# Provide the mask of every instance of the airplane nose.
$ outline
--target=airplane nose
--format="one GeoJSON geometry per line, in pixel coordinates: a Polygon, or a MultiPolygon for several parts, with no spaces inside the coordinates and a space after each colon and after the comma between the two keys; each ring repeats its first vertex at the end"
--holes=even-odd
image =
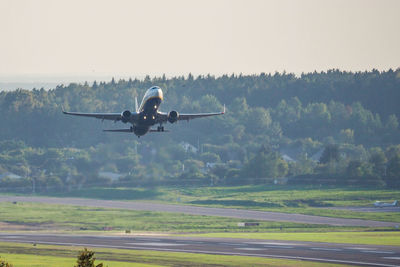
{"type": "Polygon", "coordinates": [[[163,99],[163,93],[161,89],[159,88],[157,91],[157,95],[162,101],[163,99]]]}

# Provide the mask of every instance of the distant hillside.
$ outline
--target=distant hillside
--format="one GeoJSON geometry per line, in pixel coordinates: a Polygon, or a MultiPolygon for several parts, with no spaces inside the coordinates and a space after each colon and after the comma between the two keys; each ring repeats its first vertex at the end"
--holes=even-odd
{"type": "MultiPolygon", "coordinates": [[[[353,142],[368,145],[380,145],[394,142],[398,127],[400,88],[400,71],[351,73],[333,70],[328,72],[305,74],[298,78],[291,74],[264,74],[249,76],[235,75],[218,77],[208,76],[192,77],[177,77],[168,79],[164,77],[154,78],[147,77],[142,80],[133,79],[87,84],[70,84],[66,86],[61,85],[51,90],[20,90],[8,92],[0,92],[0,117],[4,127],[0,134],[1,139],[20,139],[32,145],[49,146],[63,146],[70,145],[87,146],[108,139],[101,131],[101,123],[96,120],[66,117],[61,114],[62,105],[68,110],[117,112],[133,108],[135,96],[142,97],[146,89],[153,85],[159,85],[164,89],[165,101],[160,108],[166,111],[173,109],[184,112],[219,111],[225,103],[228,111],[224,118],[206,119],[192,122],[190,127],[179,130],[179,138],[194,142],[199,138],[218,143],[222,136],[239,143],[254,140],[259,135],[276,144],[282,142],[284,136],[293,139],[309,137],[322,143],[329,136],[342,143],[345,129],[353,142]],[[205,128],[214,125],[214,131],[205,135],[205,128]]],[[[171,138],[176,139],[175,134],[171,138]]],[[[173,128],[177,126],[167,126],[173,128]]]]}
{"type": "Polygon", "coordinates": [[[69,186],[102,185],[116,182],[124,185],[179,184],[185,183],[189,185],[268,183],[275,177],[294,177],[290,183],[309,183],[358,184],[366,186],[400,186],[400,132],[399,127],[400,71],[350,73],[333,70],[326,73],[303,74],[300,78],[290,74],[233,75],[218,77],[209,76],[168,78],[164,77],[122,80],[106,82],[60,85],[53,89],[17,90],[0,93],[0,173],[13,173],[25,178],[17,180],[3,179],[0,183],[0,187],[31,190],[33,178],[42,191],[69,186]],[[93,112],[120,112],[133,109],[135,96],[142,97],[146,89],[155,84],[164,90],[164,101],[161,106],[161,111],[196,112],[210,112],[221,111],[225,103],[227,112],[222,116],[164,125],[170,133],[150,133],[138,139],[134,134],[104,133],[102,129],[130,127],[121,123],[105,122],[95,119],[66,116],[61,113],[62,107],[70,111],[93,112]],[[120,176],[117,182],[99,176],[102,171],[120,176]]]}
{"type": "Polygon", "coordinates": [[[63,83],[40,82],[0,82],[0,90],[3,91],[11,91],[19,89],[31,90],[35,88],[39,89],[43,88],[47,90],[55,88],[58,85],[63,83]]]}

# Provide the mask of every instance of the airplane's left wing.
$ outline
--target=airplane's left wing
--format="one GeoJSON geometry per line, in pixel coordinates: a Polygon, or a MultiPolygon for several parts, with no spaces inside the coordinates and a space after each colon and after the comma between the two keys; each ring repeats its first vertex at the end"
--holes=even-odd
{"type": "Polygon", "coordinates": [[[105,132],[126,132],[130,133],[133,132],[132,128],[128,129],[112,129],[102,130],[105,132]]]}
{"type": "Polygon", "coordinates": [[[64,114],[78,116],[91,117],[104,120],[110,120],[117,121],[121,120],[121,113],[85,113],[71,112],[67,112],[63,110],[63,112],[64,114]]]}

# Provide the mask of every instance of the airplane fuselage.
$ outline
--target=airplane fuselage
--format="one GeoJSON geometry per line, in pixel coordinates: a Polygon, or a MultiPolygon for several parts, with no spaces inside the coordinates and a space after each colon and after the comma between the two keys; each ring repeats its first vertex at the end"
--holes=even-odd
{"type": "Polygon", "coordinates": [[[135,135],[140,136],[145,135],[149,131],[151,127],[157,123],[157,112],[159,107],[163,100],[163,93],[160,87],[154,86],[147,90],[139,107],[139,119],[133,123],[132,129],[135,135]]]}

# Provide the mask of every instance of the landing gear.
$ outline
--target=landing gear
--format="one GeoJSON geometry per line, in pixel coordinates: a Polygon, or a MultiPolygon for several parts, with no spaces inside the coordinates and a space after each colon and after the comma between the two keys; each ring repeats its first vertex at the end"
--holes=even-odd
{"type": "MultiPolygon", "coordinates": [[[[132,126],[131,125],[130,130],[133,134],[134,130],[134,127],[132,126]]],[[[141,138],[139,137],[141,136],[137,135],[138,138],[141,138]]]]}
{"type": "Polygon", "coordinates": [[[157,129],[158,132],[164,132],[164,127],[162,126],[158,126],[157,129]]]}

